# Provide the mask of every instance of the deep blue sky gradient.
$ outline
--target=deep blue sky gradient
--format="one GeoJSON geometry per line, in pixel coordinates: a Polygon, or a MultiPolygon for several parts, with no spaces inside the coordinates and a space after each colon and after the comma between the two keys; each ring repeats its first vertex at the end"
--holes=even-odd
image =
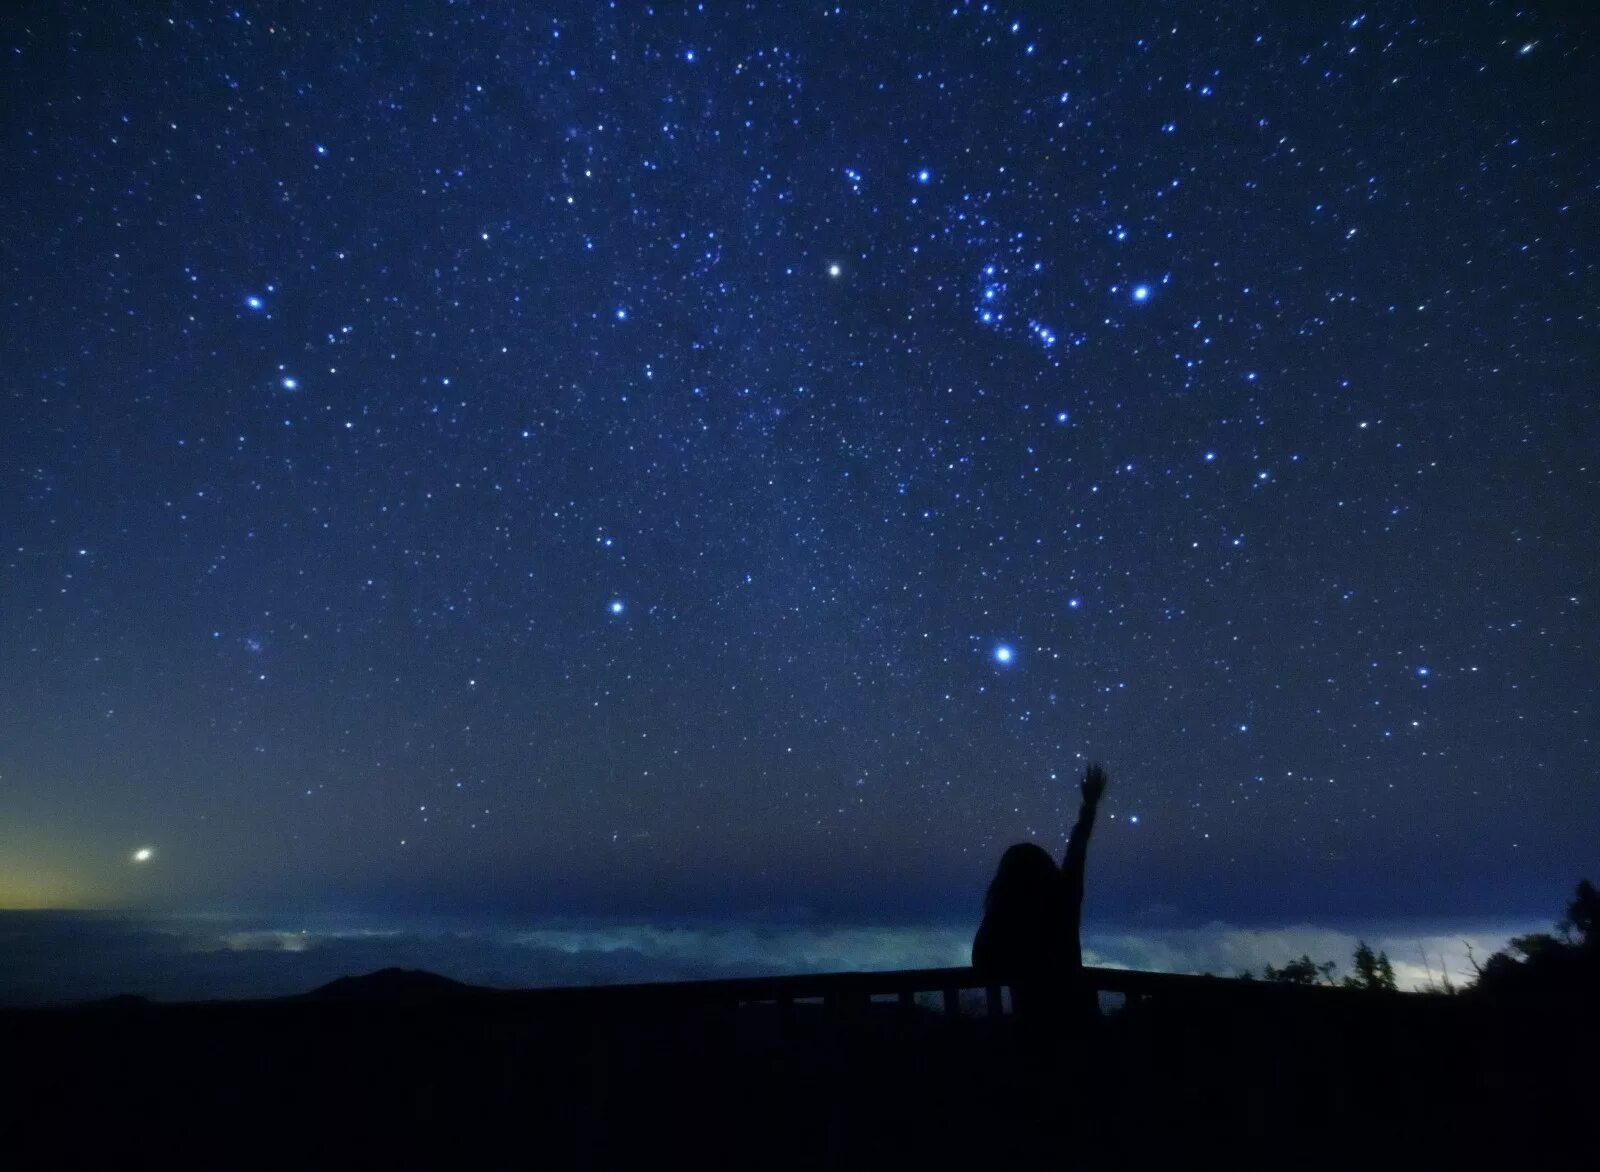
{"type": "Polygon", "coordinates": [[[7,5],[0,17],[0,419],[0,904],[664,915],[781,914],[879,920],[969,916],[1005,843],[1064,840],[1083,759],[1106,760],[1114,782],[1092,852],[1091,919],[1163,905],[1200,919],[1554,914],[1600,842],[1597,604],[1595,31],[1569,6],[1091,5],[1048,18],[1023,5],[182,4],[7,5]]]}

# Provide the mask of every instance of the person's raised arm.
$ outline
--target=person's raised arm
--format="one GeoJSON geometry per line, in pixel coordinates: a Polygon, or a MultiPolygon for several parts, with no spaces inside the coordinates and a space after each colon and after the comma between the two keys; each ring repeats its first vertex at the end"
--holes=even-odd
{"type": "Polygon", "coordinates": [[[1098,763],[1089,763],[1086,768],[1081,785],[1082,801],[1076,822],[1071,832],[1062,867],[1071,912],[1075,916],[1082,903],[1087,846],[1098,804],[1107,785],[1107,775],[1098,763]]]}

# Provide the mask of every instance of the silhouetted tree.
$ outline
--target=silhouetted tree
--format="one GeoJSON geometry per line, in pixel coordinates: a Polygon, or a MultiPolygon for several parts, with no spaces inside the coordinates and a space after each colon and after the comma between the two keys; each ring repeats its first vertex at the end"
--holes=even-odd
{"type": "Polygon", "coordinates": [[[1480,967],[1472,991],[1489,995],[1561,994],[1592,998],[1600,986],[1600,936],[1595,927],[1600,917],[1600,893],[1588,879],[1579,882],[1557,927],[1560,936],[1540,932],[1510,939],[1507,948],[1494,954],[1480,967]]]}
{"type": "MultiPolygon", "coordinates": [[[[1270,964],[1265,966],[1264,979],[1271,982],[1311,986],[1316,985],[1340,986],[1354,989],[1395,990],[1397,986],[1391,962],[1384,952],[1375,953],[1363,939],[1359,941],[1353,957],[1354,973],[1340,979],[1336,978],[1337,964],[1331,960],[1317,964],[1306,953],[1278,968],[1270,964]]],[[[1253,974],[1247,969],[1240,974],[1240,979],[1253,980],[1253,974]]]]}
{"type": "Polygon", "coordinates": [[[1596,933],[1596,924],[1600,917],[1600,892],[1591,881],[1584,879],[1577,884],[1573,899],[1569,902],[1566,914],[1558,924],[1558,929],[1568,942],[1578,947],[1590,950],[1600,948],[1600,933],[1596,933]]]}
{"type": "Polygon", "coordinates": [[[1335,961],[1328,961],[1318,965],[1311,960],[1308,954],[1303,954],[1300,958],[1290,961],[1279,969],[1269,964],[1265,967],[1264,979],[1268,981],[1296,985],[1334,984],[1335,961]]]}
{"type": "Polygon", "coordinates": [[[1353,956],[1354,973],[1344,977],[1342,983],[1345,988],[1394,991],[1397,987],[1392,965],[1384,952],[1375,953],[1365,941],[1360,940],[1353,956]]]}

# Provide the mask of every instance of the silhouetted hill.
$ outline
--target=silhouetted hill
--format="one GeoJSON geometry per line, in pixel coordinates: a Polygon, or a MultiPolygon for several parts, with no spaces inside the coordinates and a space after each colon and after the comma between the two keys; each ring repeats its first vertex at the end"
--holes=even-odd
{"type": "Polygon", "coordinates": [[[140,995],[124,993],[82,1003],[83,1007],[90,1008],[99,1007],[117,1009],[134,1009],[146,1007],[154,1003],[149,999],[140,995]]]}
{"type": "Polygon", "coordinates": [[[390,967],[364,975],[341,977],[297,998],[330,1001],[417,1005],[456,997],[492,992],[486,988],[467,984],[423,970],[412,970],[390,967]]]}

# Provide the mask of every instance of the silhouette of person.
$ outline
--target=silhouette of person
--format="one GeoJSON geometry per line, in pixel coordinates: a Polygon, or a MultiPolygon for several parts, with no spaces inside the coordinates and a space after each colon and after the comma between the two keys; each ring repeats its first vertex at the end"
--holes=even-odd
{"type": "Polygon", "coordinates": [[[1107,1107],[1106,1050],[1095,991],[1083,980],[1080,935],[1080,922],[1087,848],[1097,808],[1108,781],[1103,768],[1091,762],[1081,782],[1082,803],[1059,868],[1048,852],[1033,843],[1018,843],[1005,850],[985,897],[985,912],[972,944],[972,964],[988,985],[1010,985],[1013,1018],[1021,1030],[1014,1036],[1016,1065],[1002,1066],[997,1083],[1024,1134],[1058,1135],[1061,1126],[1070,1127],[1075,1147],[1086,1154],[1104,1141],[1102,1111],[1107,1107]]]}
{"type": "Polygon", "coordinates": [[[1083,984],[1080,931],[1087,845],[1107,778],[1100,764],[1089,763],[1081,783],[1082,802],[1060,867],[1040,846],[1024,841],[1006,849],[986,894],[984,915],[972,944],[972,964],[990,983],[1010,985],[1014,1014],[1042,1025],[1066,1025],[1096,1010],[1093,992],[1083,984]]]}

